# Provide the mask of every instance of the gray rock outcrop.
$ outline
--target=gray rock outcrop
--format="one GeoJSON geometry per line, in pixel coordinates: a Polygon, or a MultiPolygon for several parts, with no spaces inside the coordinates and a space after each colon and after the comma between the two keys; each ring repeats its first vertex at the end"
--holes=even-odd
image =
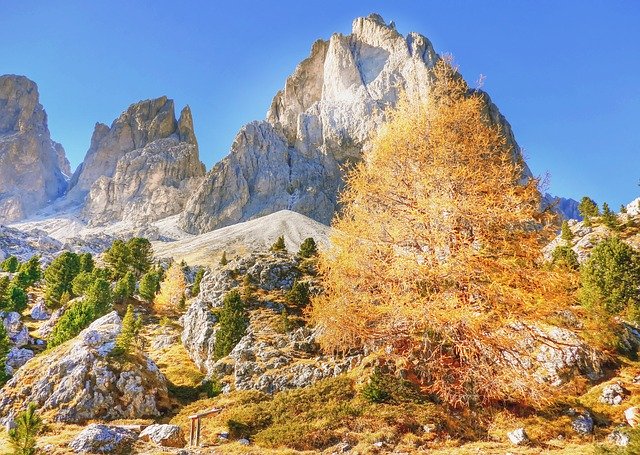
{"type": "Polygon", "coordinates": [[[91,424],[80,432],[71,442],[68,446],[76,453],[101,454],[124,454],[131,453],[131,449],[137,438],[137,434],[133,431],[129,429],[101,424],[91,424]]]}
{"type": "Polygon", "coordinates": [[[186,440],[181,428],[177,425],[163,424],[154,424],[147,427],[140,433],[139,440],[151,442],[163,447],[174,447],[178,448],[186,446],[186,440]]]}
{"type": "Polygon", "coordinates": [[[4,387],[0,402],[0,417],[13,415],[28,403],[35,403],[41,412],[51,414],[54,421],[69,422],[82,422],[92,419],[140,418],[160,415],[160,410],[169,408],[169,402],[166,379],[151,360],[142,355],[133,356],[125,363],[109,355],[115,345],[115,339],[121,328],[121,321],[115,311],[95,321],[75,338],[30,361],[19,369],[4,387]]]}
{"type": "Polygon", "coordinates": [[[83,163],[73,175],[67,200],[83,204],[81,218],[93,225],[101,225],[126,220],[136,225],[145,224],[181,212],[188,197],[196,188],[205,174],[205,167],[200,161],[191,112],[188,106],[182,110],[180,118],[176,120],[173,100],[161,97],[131,105],[110,127],[100,123],[96,124],[89,150],[83,163]]]}
{"type": "Polygon", "coordinates": [[[4,75],[0,77],[0,224],[22,219],[38,210],[64,194],[67,188],[67,179],[71,169],[61,145],[51,140],[50,133],[47,124],[47,116],[39,100],[39,94],[36,84],[24,76],[4,75]]]}
{"type": "MultiPolygon", "coordinates": [[[[402,90],[412,99],[418,100],[426,98],[430,80],[430,70],[439,58],[428,39],[416,32],[403,36],[377,14],[354,20],[351,35],[334,34],[328,41],[320,40],[313,45],[310,56],[300,63],[273,100],[265,121],[257,121],[244,126],[237,135],[229,155],[209,172],[196,193],[190,198],[180,219],[180,227],[191,233],[200,233],[286,209],[301,213],[328,225],[337,208],[337,196],[343,184],[343,167],[360,159],[373,134],[385,120],[385,109],[396,105],[402,90]]],[[[486,95],[487,111],[493,121],[501,124],[515,151],[520,153],[508,123],[486,95]]]]}

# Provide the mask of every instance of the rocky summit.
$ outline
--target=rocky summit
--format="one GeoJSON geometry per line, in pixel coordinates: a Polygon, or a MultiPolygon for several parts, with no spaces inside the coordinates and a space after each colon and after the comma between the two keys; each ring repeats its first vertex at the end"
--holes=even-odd
{"type": "Polygon", "coordinates": [[[74,174],[70,183],[70,189],[67,199],[83,201],[82,219],[94,225],[107,224],[123,220],[138,224],[157,220],[180,212],[189,194],[194,191],[199,178],[205,175],[205,167],[199,160],[198,147],[194,132],[191,112],[188,106],[182,110],[179,120],[175,117],[173,100],[163,97],[133,104],[109,127],[101,123],[96,124],[89,150],[84,161],[74,174]]]}
{"type": "MultiPolygon", "coordinates": [[[[425,98],[430,81],[430,70],[439,58],[430,41],[418,33],[400,34],[393,24],[388,24],[377,14],[355,19],[351,35],[334,34],[328,41],[318,40],[312,47],[310,56],[300,63],[273,100],[265,120],[253,122],[241,128],[232,146],[231,153],[210,171],[197,191],[189,200],[180,218],[180,226],[189,233],[201,233],[285,209],[297,211],[327,225],[338,207],[337,196],[342,185],[344,166],[359,160],[372,135],[385,120],[385,110],[396,105],[403,91],[411,99],[425,98]]],[[[503,126],[515,152],[520,153],[509,125],[487,96],[487,110],[493,120],[503,126]]]]}
{"type": "Polygon", "coordinates": [[[70,167],[61,145],[51,140],[47,124],[47,115],[39,101],[39,93],[35,83],[23,76],[5,75],[0,77],[0,223],[6,223],[24,218],[53,201],[66,192],[70,167]]]}

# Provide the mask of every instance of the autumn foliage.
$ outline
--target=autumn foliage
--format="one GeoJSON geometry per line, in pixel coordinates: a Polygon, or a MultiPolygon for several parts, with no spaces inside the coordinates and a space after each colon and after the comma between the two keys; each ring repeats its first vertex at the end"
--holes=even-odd
{"type": "Polygon", "coordinates": [[[455,406],[512,399],[530,403],[545,396],[544,386],[528,378],[525,358],[530,354],[520,341],[533,335],[518,322],[540,320],[570,303],[559,272],[541,264],[540,247],[548,240],[547,227],[551,221],[541,212],[538,180],[528,177],[519,151],[513,150],[500,125],[490,119],[487,102],[481,93],[471,91],[450,63],[442,60],[433,68],[434,77],[426,103],[401,100],[359,164],[348,174],[341,200],[344,210],[334,221],[332,248],[321,255],[319,266],[327,292],[312,301],[311,317],[322,329],[321,344],[330,351],[368,348],[404,372],[426,391],[455,406]]]}
{"type": "Polygon", "coordinates": [[[178,314],[182,310],[181,307],[185,294],[186,286],[186,279],[182,268],[179,263],[174,262],[167,271],[164,279],[160,284],[160,290],[154,301],[154,308],[159,314],[170,315],[178,314]]]}

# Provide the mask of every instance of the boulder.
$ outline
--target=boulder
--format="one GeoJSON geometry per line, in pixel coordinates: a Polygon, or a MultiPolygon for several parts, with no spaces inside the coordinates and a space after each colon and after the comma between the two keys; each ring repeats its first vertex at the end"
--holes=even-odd
{"type": "Polygon", "coordinates": [[[611,405],[619,405],[623,400],[627,392],[620,384],[611,384],[604,387],[600,398],[600,402],[611,405]]]}
{"type": "Polygon", "coordinates": [[[164,424],[155,424],[147,427],[139,434],[139,439],[143,441],[149,441],[164,447],[183,447],[187,444],[183,433],[180,427],[176,425],[164,424]]]}
{"type": "Polygon", "coordinates": [[[137,438],[137,434],[131,430],[119,427],[100,424],[91,424],[80,432],[72,441],[68,447],[76,453],[101,454],[126,454],[131,453],[131,448],[137,438]]]}
{"type": "Polygon", "coordinates": [[[625,410],[624,415],[626,420],[630,426],[634,428],[637,427],[640,423],[640,407],[636,406],[629,408],[625,410]]]}
{"type": "Polygon", "coordinates": [[[40,298],[32,308],[30,314],[31,318],[35,320],[46,320],[50,318],[51,314],[47,308],[44,299],[40,298]]]}
{"type": "Polygon", "coordinates": [[[517,446],[524,445],[529,443],[529,438],[524,428],[517,428],[507,434],[509,440],[512,444],[517,446]]]}
{"type": "Polygon", "coordinates": [[[617,446],[621,447],[625,447],[629,445],[630,441],[630,436],[624,432],[619,429],[614,429],[607,437],[607,441],[617,446]]]}
{"type": "Polygon", "coordinates": [[[80,423],[93,419],[127,419],[159,416],[161,411],[170,408],[170,403],[165,378],[154,363],[142,353],[132,356],[125,362],[110,354],[115,345],[115,339],[121,328],[121,320],[114,311],[93,322],[76,337],[42,354],[18,369],[4,387],[0,400],[0,417],[19,411],[27,403],[34,403],[41,412],[47,412],[54,421],[80,423]]]}
{"type": "Polygon", "coordinates": [[[16,347],[21,347],[30,343],[31,339],[27,327],[23,325],[20,314],[16,312],[0,312],[0,318],[2,320],[10,340],[16,347]]]}
{"type": "Polygon", "coordinates": [[[594,420],[589,412],[585,411],[585,412],[578,414],[572,421],[572,427],[578,434],[583,436],[588,435],[593,433],[594,425],[594,420]]]}
{"type": "Polygon", "coordinates": [[[7,356],[6,364],[5,369],[8,374],[13,375],[17,369],[24,365],[28,361],[34,357],[34,351],[24,348],[12,347],[7,356]]]}

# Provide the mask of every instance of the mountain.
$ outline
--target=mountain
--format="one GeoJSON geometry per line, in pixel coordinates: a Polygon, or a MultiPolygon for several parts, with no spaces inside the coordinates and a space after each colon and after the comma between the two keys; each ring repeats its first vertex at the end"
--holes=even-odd
{"type": "Polygon", "coordinates": [[[143,101],[133,104],[114,121],[110,127],[100,123],[96,124],[89,149],[82,164],[73,175],[66,200],[82,203],[81,219],[93,225],[103,225],[125,220],[137,225],[148,223],[181,212],[188,195],[194,191],[199,179],[205,175],[205,167],[200,161],[191,112],[187,105],[182,111],[178,121],[175,116],[173,100],[161,97],[156,99],[143,101]]]}
{"type": "Polygon", "coordinates": [[[0,223],[5,223],[24,218],[50,203],[63,194],[67,188],[67,177],[70,173],[70,167],[61,145],[51,140],[47,124],[47,115],[39,101],[39,93],[35,83],[23,76],[3,75],[0,79],[0,223]]]}
{"type": "MultiPolygon", "coordinates": [[[[430,81],[430,70],[439,58],[428,38],[416,33],[409,33],[406,37],[397,32],[393,23],[388,24],[377,14],[354,20],[351,35],[334,34],[328,41],[318,40],[312,47],[310,56],[301,62],[274,98],[265,120],[252,122],[241,129],[232,145],[231,153],[213,168],[187,203],[179,222],[181,228],[190,233],[201,233],[285,209],[299,212],[325,224],[329,223],[338,206],[338,198],[345,166],[359,160],[371,137],[385,120],[385,110],[397,103],[402,91],[411,99],[425,99],[430,81]]],[[[488,113],[494,122],[502,124],[516,154],[521,154],[509,125],[486,95],[488,113]]]]}
{"type": "Polygon", "coordinates": [[[572,219],[581,221],[582,219],[578,209],[579,202],[573,199],[554,196],[548,193],[545,193],[542,198],[542,203],[544,207],[550,207],[564,219],[572,219]]]}

